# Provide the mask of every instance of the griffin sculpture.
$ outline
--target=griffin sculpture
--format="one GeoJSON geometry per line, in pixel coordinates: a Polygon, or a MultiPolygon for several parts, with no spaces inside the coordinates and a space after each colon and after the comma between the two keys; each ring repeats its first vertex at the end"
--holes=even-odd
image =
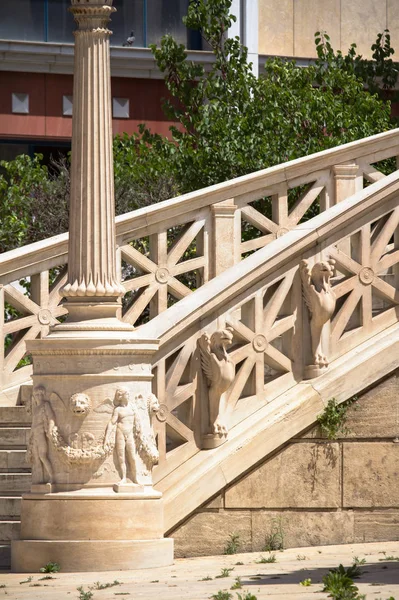
{"type": "Polygon", "coordinates": [[[331,318],[335,309],[336,302],[336,298],[331,285],[330,280],[334,273],[334,269],[335,261],[331,259],[315,263],[311,269],[306,259],[301,262],[300,269],[303,287],[303,295],[310,314],[311,341],[312,353],[312,364],[322,369],[328,366],[327,350],[323,346],[323,338],[322,334],[324,326],[331,318]]]}
{"type": "Polygon", "coordinates": [[[227,412],[228,407],[227,396],[227,391],[234,379],[235,375],[235,366],[225,349],[232,344],[233,336],[233,329],[228,326],[224,329],[216,331],[210,336],[205,332],[198,341],[201,354],[201,364],[209,386],[209,410],[210,424],[212,433],[221,437],[226,436],[228,431],[227,424],[227,412]]]}

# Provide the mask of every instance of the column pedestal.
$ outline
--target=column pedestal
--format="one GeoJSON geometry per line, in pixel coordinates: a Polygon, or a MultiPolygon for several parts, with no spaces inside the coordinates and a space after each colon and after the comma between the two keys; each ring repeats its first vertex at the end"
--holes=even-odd
{"type": "Polygon", "coordinates": [[[12,543],[12,571],[33,573],[49,562],[58,562],[63,572],[134,569],[169,565],[173,563],[173,540],[164,538],[162,494],[152,488],[151,468],[156,461],[156,448],[151,425],[152,413],[157,411],[157,400],[151,393],[151,358],[158,347],[157,340],[135,341],[131,331],[96,332],[96,337],[91,337],[88,331],[75,332],[71,338],[67,332],[56,328],[47,338],[28,342],[33,358],[32,432],[29,451],[32,467],[32,492],[24,495],[21,508],[21,539],[12,543]],[[125,475],[121,470],[123,462],[126,469],[125,475]]]}
{"type": "Polygon", "coordinates": [[[108,571],[149,568],[169,565],[173,563],[173,539],[163,539],[163,508],[160,494],[150,492],[117,494],[111,489],[87,490],[76,492],[41,494],[24,494],[22,502],[21,539],[12,543],[12,570],[18,572],[36,572],[48,562],[57,562],[63,572],[92,571],[108,571]]]}

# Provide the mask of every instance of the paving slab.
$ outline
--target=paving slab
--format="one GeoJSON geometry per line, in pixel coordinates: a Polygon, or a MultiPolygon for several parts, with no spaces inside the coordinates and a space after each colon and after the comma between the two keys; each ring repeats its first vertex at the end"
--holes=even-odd
{"type": "Polygon", "coordinates": [[[335,546],[304,547],[275,552],[275,563],[260,563],[261,556],[268,557],[269,553],[251,553],[178,559],[173,566],[146,570],[109,572],[105,573],[59,573],[52,575],[53,579],[43,579],[44,574],[22,574],[0,573],[0,596],[0,600],[66,600],[83,598],[77,588],[82,586],[84,592],[92,592],[92,600],[144,599],[149,600],[207,600],[220,590],[228,590],[234,600],[238,600],[238,593],[244,599],[248,591],[259,600],[327,600],[327,594],[322,592],[321,579],[328,571],[341,563],[346,567],[352,565],[355,556],[367,562],[361,567],[362,575],[355,582],[361,593],[366,595],[367,600],[387,600],[391,597],[399,600],[399,542],[385,542],[383,543],[355,544],[335,546]],[[238,576],[243,588],[231,590],[238,576]],[[228,577],[218,578],[223,569],[231,569],[228,577]],[[311,579],[311,584],[308,588],[300,584],[306,579],[311,579]],[[111,588],[99,589],[101,585],[114,584],[111,588]]]}

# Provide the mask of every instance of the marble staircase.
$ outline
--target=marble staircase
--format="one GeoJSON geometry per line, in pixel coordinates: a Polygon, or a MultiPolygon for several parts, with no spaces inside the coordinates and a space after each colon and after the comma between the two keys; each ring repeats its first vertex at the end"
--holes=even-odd
{"type": "Polygon", "coordinates": [[[9,568],[10,564],[10,544],[12,539],[18,539],[20,531],[20,506],[22,493],[29,491],[31,480],[30,469],[26,461],[27,446],[30,432],[30,418],[24,406],[14,406],[12,407],[0,407],[0,569],[9,568]]]}

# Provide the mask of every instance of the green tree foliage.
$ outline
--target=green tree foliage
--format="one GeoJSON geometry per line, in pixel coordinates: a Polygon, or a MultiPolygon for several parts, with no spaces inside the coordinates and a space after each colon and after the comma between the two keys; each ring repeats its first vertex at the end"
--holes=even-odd
{"type": "Polygon", "coordinates": [[[256,79],[247,60],[247,49],[241,45],[238,38],[226,39],[226,32],[236,18],[229,14],[232,0],[220,0],[210,3],[205,0],[192,0],[184,23],[191,29],[199,30],[213,52],[215,59],[210,71],[188,60],[185,49],[170,36],[163,37],[160,48],[151,46],[158,66],[163,73],[170,96],[164,107],[166,115],[180,125],[170,128],[177,150],[173,160],[181,191],[190,191],[305,155],[383,131],[390,127],[390,106],[364,89],[363,82],[352,64],[361,62],[333,51],[328,36],[316,37],[319,59],[307,68],[300,68],[292,61],[273,59],[266,62],[264,74],[256,79]]]}
{"type": "MultiPolygon", "coordinates": [[[[366,61],[356,53],[356,46],[352,45],[347,55],[334,51],[327,34],[316,33],[317,60],[306,68],[298,67],[293,60],[272,59],[267,61],[263,74],[258,79],[253,75],[247,51],[237,38],[227,38],[227,32],[236,18],[230,14],[232,0],[191,0],[184,22],[191,30],[199,30],[213,53],[214,59],[210,69],[188,60],[185,48],[168,35],[163,38],[160,47],[151,46],[155,59],[164,76],[169,96],[164,103],[164,111],[173,122],[169,139],[153,133],[143,124],[133,136],[119,136],[114,141],[116,213],[120,214],[190,191],[390,129],[390,103],[383,101],[375,91],[381,83],[383,90],[391,90],[397,75],[397,65],[392,60],[393,53],[388,32],[379,35],[373,47],[373,61],[366,61]]],[[[0,178],[0,252],[66,231],[68,219],[69,171],[65,161],[55,169],[48,169],[40,164],[41,156],[32,158],[21,156],[14,161],[1,163],[0,178]]],[[[262,206],[268,211],[268,204],[265,200],[262,206]]]]}

